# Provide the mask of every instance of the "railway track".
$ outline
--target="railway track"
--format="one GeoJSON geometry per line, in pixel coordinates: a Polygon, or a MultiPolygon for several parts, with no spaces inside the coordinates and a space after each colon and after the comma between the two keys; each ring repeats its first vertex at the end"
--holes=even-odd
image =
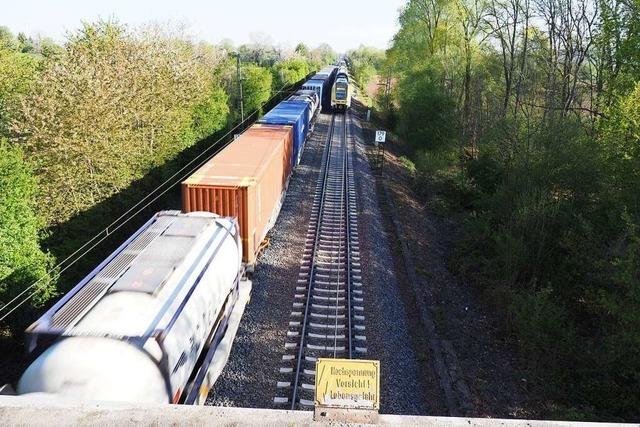
{"type": "Polygon", "coordinates": [[[315,376],[315,364],[318,358],[356,358],[366,352],[363,296],[358,236],[356,195],[352,161],[347,132],[348,114],[332,115],[322,160],[300,270],[280,373],[281,380],[277,382],[278,392],[273,404],[287,406],[293,409],[310,409],[314,407],[315,376]]]}

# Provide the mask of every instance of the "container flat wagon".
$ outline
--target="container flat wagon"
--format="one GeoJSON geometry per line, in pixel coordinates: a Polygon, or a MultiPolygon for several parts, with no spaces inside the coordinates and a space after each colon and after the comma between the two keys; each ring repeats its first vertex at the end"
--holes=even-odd
{"type": "Polygon", "coordinates": [[[322,111],[328,111],[331,107],[331,90],[335,77],[337,68],[333,66],[324,69],[317,73],[313,77],[303,84],[302,89],[305,90],[311,90],[315,91],[320,99],[320,102],[322,111]]]}
{"type": "Polygon", "coordinates": [[[310,104],[309,113],[309,123],[312,124],[314,120],[315,116],[318,111],[319,107],[319,97],[315,91],[307,90],[299,90],[287,99],[293,101],[304,101],[310,104]]]}
{"type": "Polygon", "coordinates": [[[205,211],[238,218],[243,251],[243,260],[250,269],[255,263],[256,257],[265,236],[274,223],[279,212],[288,183],[291,169],[293,152],[293,126],[264,126],[254,125],[199,169],[182,183],[182,207],[184,212],[205,211]]]}
{"type": "Polygon", "coordinates": [[[242,271],[240,235],[236,220],[202,212],[186,215],[176,211],[165,211],[155,215],[26,331],[29,349],[39,356],[25,371],[18,384],[18,394],[27,396],[34,393],[67,399],[165,403],[194,403],[206,396],[211,385],[206,382],[204,360],[213,352],[225,333],[228,320],[237,300],[242,271]]]}
{"type": "Polygon", "coordinates": [[[311,133],[313,129],[314,115],[316,110],[314,109],[312,104],[308,97],[298,95],[294,95],[290,97],[289,96],[288,101],[304,102],[310,105],[310,108],[307,109],[307,118],[306,120],[309,124],[307,132],[307,137],[311,133]]]}
{"type": "Polygon", "coordinates": [[[293,127],[293,144],[292,169],[298,164],[303,151],[305,142],[308,135],[311,124],[310,119],[311,104],[307,101],[291,100],[287,100],[281,102],[259,120],[258,123],[268,125],[289,125],[293,127]]]}

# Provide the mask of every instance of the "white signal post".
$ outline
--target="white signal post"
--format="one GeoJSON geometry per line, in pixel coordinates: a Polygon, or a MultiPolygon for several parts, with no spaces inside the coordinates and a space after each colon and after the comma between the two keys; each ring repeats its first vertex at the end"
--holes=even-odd
{"type": "Polygon", "coordinates": [[[374,147],[377,149],[377,153],[375,154],[376,158],[376,167],[381,171],[383,166],[384,160],[384,153],[385,149],[384,144],[386,141],[386,131],[382,130],[376,130],[374,143],[374,147]]]}

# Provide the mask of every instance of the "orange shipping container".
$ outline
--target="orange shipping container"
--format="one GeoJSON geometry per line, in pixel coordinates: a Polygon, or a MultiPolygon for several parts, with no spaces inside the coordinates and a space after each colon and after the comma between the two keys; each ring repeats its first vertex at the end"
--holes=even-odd
{"type": "Polygon", "coordinates": [[[233,216],[238,218],[243,246],[243,260],[248,264],[254,264],[256,252],[269,229],[273,226],[279,212],[289,178],[293,143],[292,126],[261,126],[251,127],[182,183],[182,203],[184,212],[205,211],[216,213],[222,216],[233,216]]]}

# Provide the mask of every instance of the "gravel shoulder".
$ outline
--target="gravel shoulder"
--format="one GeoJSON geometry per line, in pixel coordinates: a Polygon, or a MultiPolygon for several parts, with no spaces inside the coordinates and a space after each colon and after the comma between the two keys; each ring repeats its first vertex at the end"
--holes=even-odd
{"type": "Polygon", "coordinates": [[[399,281],[395,257],[396,253],[390,243],[390,236],[381,211],[376,189],[376,181],[367,158],[361,123],[358,116],[352,115],[349,132],[354,155],[354,165],[358,198],[359,217],[358,221],[363,277],[365,305],[368,348],[368,358],[381,360],[381,412],[399,414],[444,414],[445,410],[436,378],[425,352],[417,352],[413,336],[420,335],[419,325],[412,321],[411,311],[405,308],[407,302],[399,287],[399,281]]]}
{"type": "MultiPolygon", "coordinates": [[[[536,395],[533,380],[525,377],[524,370],[519,369],[522,363],[508,338],[500,334],[496,315],[483,304],[481,296],[463,280],[452,273],[450,262],[459,224],[455,217],[444,217],[432,210],[429,203],[419,199],[413,189],[413,180],[400,158],[403,149],[392,142],[387,145],[382,173],[378,179],[378,188],[382,195],[381,184],[383,180],[391,199],[387,202],[392,208],[386,211],[387,222],[391,211],[402,225],[402,236],[393,235],[393,240],[404,239],[416,271],[417,283],[406,284],[417,297],[412,303],[422,305],[430,312],[438,339],[442,345],[447,368],[455,372],[466,389],[471,405],[462,411],[463,415],[476,417],[535,418],[541,416],[541,401],[536,395]]],[[[372,134],[372,129],[366,129],[367,136],[372,134]]]]}

